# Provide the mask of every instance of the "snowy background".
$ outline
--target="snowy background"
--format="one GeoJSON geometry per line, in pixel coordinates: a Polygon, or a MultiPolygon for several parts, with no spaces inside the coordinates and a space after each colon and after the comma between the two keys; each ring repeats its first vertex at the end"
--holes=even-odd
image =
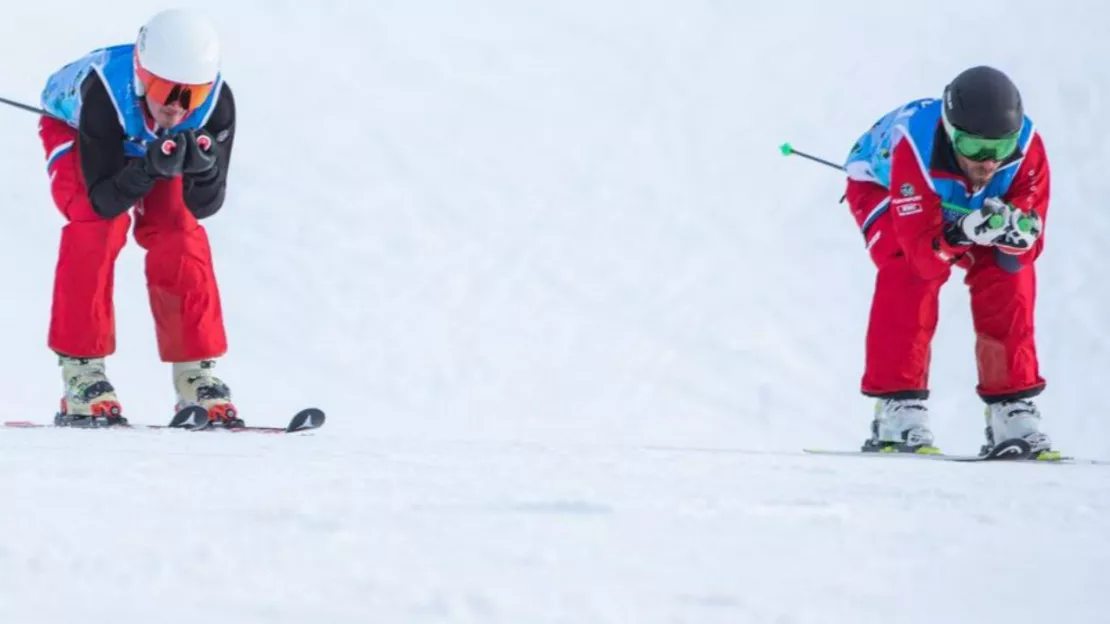
{"type": "MultiPolygon", "coordinates": [[[[524,622],[533,623],[1106,621],[1110,546],[1110,473],[1103,467],[966,465],[799,456],[801,446],[856,448],[866,435],[872,404],[858,393],[873,271],[845,205],[839,173],[777,152],[782,141],[838,161],[877,116],[905,100],[939,93],[946,81],[970,64],[993,63],[1014,77],[1046,142],[1054,173],[1047,253],[1039,264],[1038,339],[1048,389],[1040,400],[1047,431],[1068,454],[1110,458],[1110,424],[1098,394],[1110,370],[1107,271],[1110,72],[1103,15],[1088,2],[940,1],[914,6],[877,2],[448,1],[196,2],[223,32],[225,77],[235,91],[240,118],[226,208],[208,222],[232,347],[219,369],[249,423],[282,424],[301,405],[318,405],[330,413],[327,428],[303,437],[0,429],[0,622],[524,622]]],[[[61,218],[51,202],[34,115],[2,108],[7,303],[1,307],[4,419],[49,420],[60,396],[60,374],[45,342],[61,218]]],[[[128,40],[158,7],[146,1],[13,3],[0,23],[0,95],[34,104],[49,72],[93,48],[128,40]]],[[[131,241],[116,267],[119,350],[108,369],[133,422],[163,423],[173,404],[168,365],[158,362],[138,247],[131,241]]],[[[945,450],[974,453],[983,438],[966,293],[957,273],[944,292],[932,374],[935,434],[945,450]]]]}

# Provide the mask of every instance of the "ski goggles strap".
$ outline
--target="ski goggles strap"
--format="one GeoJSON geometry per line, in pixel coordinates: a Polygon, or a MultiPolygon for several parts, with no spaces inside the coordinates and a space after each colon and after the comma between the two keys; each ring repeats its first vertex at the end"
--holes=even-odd
{"type": "Polygon", "coordinates": [[[138,77],[144,87],[146,95],[152,100],[166,106],[177,102],[185,111],[192,111],[200,107],[208,98],[214,87],[214,82],[199,84],[189,84],[179,83],[163,79],[141,68],[137,68],[138,77]]]}
{"type": "Polygon", "coordinates": [[[942,116],[946,132],[950,138],[954,149],[961,155],[974,161],[1003,160],[1011,155],[1017,150],[1020,131],[998,138],[988,138],[975,135],[956,128],[948,121],[947,116],[942,116]]]}

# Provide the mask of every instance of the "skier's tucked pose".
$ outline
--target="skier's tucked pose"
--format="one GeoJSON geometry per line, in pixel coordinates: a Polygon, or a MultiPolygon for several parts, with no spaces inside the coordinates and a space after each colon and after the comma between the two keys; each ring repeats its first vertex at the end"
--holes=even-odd
{"type": "Polygon", "coordinates": [[[116,350],[113,298],[114,264],[127,238],[134,208],[134,237],[145,252],[145,272],[161,360],[170,363],[178,408],[193,404],[205,407],[214,423],[241,424],[231,403],[229,388],[213,374],[214,361],[228,350],[220,301],[206,230],[197,222],[218,212],[223,203],[235,129],[235,107],[230,88],[221,78],[219,41],[214,27],[189,11],[169,10],[158,13],[139,30],[137,42],[98,49],[68,64],[49,77],[40,100],[48,116],[41,117],[40,128],[53,200],[64,218],[56,271],[48,345],[60,358],[64,387],[59,424],[126,424],[119,399],[105,372],[105,358],[116,350]]]}
{"type": "Polygon", "coordinates": [[[846,198],[877,271],[866,341],[866,358],[861,391],[877,400],[870,439],[864,444],[864,450],[936,453],[927,404],[931,344],[938,322],[938,294],[954,267],[964,269],[976,337],[977,392],[986,405],[986,451],[1005,440],[1024,438],[1040,458],[1052,453],[1050,438],[1039,430],[1041,416],[1032,399],[1044,390],[1034,339],[1035,263],[1044,248],[1043,230],[1049,202],[1049,167],[1041,137],[1024,111],[1019,91],[1005,73],[980,65],[963,71],[944,89],[942,97],[911,101],[882,116],[853,146],[845,164],[848,175],[846,198]]]}

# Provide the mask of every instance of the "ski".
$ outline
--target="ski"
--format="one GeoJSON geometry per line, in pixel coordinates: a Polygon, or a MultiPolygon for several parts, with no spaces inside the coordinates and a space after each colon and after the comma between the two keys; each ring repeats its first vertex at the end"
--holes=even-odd
{"type": "Polygon", "coordinates": [[[811,448],[802,448],[803,452],[814,455],[845,456],[871,458],[908,459],[939,461],[971,462],[992,461],[1028,461],[1023,459],[993,457],[977,455],[963,455],[940,453],[886,452],[833,449],[811,448]]]}
{"type": "Polygon", "coordinates": [[[208,411],[202,407],[194,405],[177,411],[167,425],[140,424],[126,423],[127,424],[112,423],[100,417],[88,417],[76,419],[62,414],[56,414],[52,424],[30,421],[4,421],[3,426],[14,428],[44,428],[49,427],[83,429],[198,429],[205,427],[209,421],[208,411]]]}
{"type": "Polygon", "coordinates": [[[137,429],[180,429],[193,432],[216,431],[224,431],[234,433],[247,432],[277,434],[299,433],[320,428],[326,423],[326,413],[318,408],[306,408],[296,412],[285,427],[252,425],[228,427],[210,421],[207,410],[202,407],[193,405],[176,412],[167,424],[109,424],[100,419],[87,419],[79,422],[63,421],[57,416],[52,424],[30,421],[5,421],[2,426],[10,428],[46,428],[51,427],[107,430],[112,429],[132,430],[137,429]]]}
{"type": "Polygon", "coordinates": [[[884,452],[856,450],[844,450],[813,448],[803,448],[803,453],[820,455],[911,459],[973,463],[978,462],[1003,461],[1040,464],[1071,464],[1110,465],[1110,461],[1078,458],[1065,455],[1045,457],[1033,456],[1028,443],[1020,439],[1003,441],[986,454],[974,455],[966,455],[942,453],[884,452]]]}
{"type": "Polygon", "coordinates": [[[326,415],[324,411],[318,408],[305,408],[296,413],[285,427],[249,425],[239,426],[226,426],[215,423],[210,423],[195,428],[196,431],[224,431],[234,433],[247,432],[273,434],[299,433],[320,428],[326,423],[326,415]]]}

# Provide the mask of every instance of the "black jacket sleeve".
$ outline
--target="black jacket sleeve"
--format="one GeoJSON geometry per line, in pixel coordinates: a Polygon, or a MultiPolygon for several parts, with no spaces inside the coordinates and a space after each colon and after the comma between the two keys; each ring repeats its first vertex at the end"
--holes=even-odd
{"type": "Polygon", "coordinates": [[[185,204],[198,220],[212,216],[222,207],[226,192],[226,185],[234,138],[236,117],[234,98],[231,90],[225,81],[222,85],[215,107],[204,128],[215,140],[217,152],[217,161],[214,167],[205,173],[192,176],[185,174],[183,188],[185,204]]]}
{"type": "Polygon", "coordinates": [[[79,118],[77,150],[90,201],[95,212],[105,218],[112,218],[126,211],[151,190],[155,181],[146,173],[141,159],[126,158],[123,150],[124,133],[108,91],[97,73],[91,73],[82,84],[82,105],[79,118]]]}

